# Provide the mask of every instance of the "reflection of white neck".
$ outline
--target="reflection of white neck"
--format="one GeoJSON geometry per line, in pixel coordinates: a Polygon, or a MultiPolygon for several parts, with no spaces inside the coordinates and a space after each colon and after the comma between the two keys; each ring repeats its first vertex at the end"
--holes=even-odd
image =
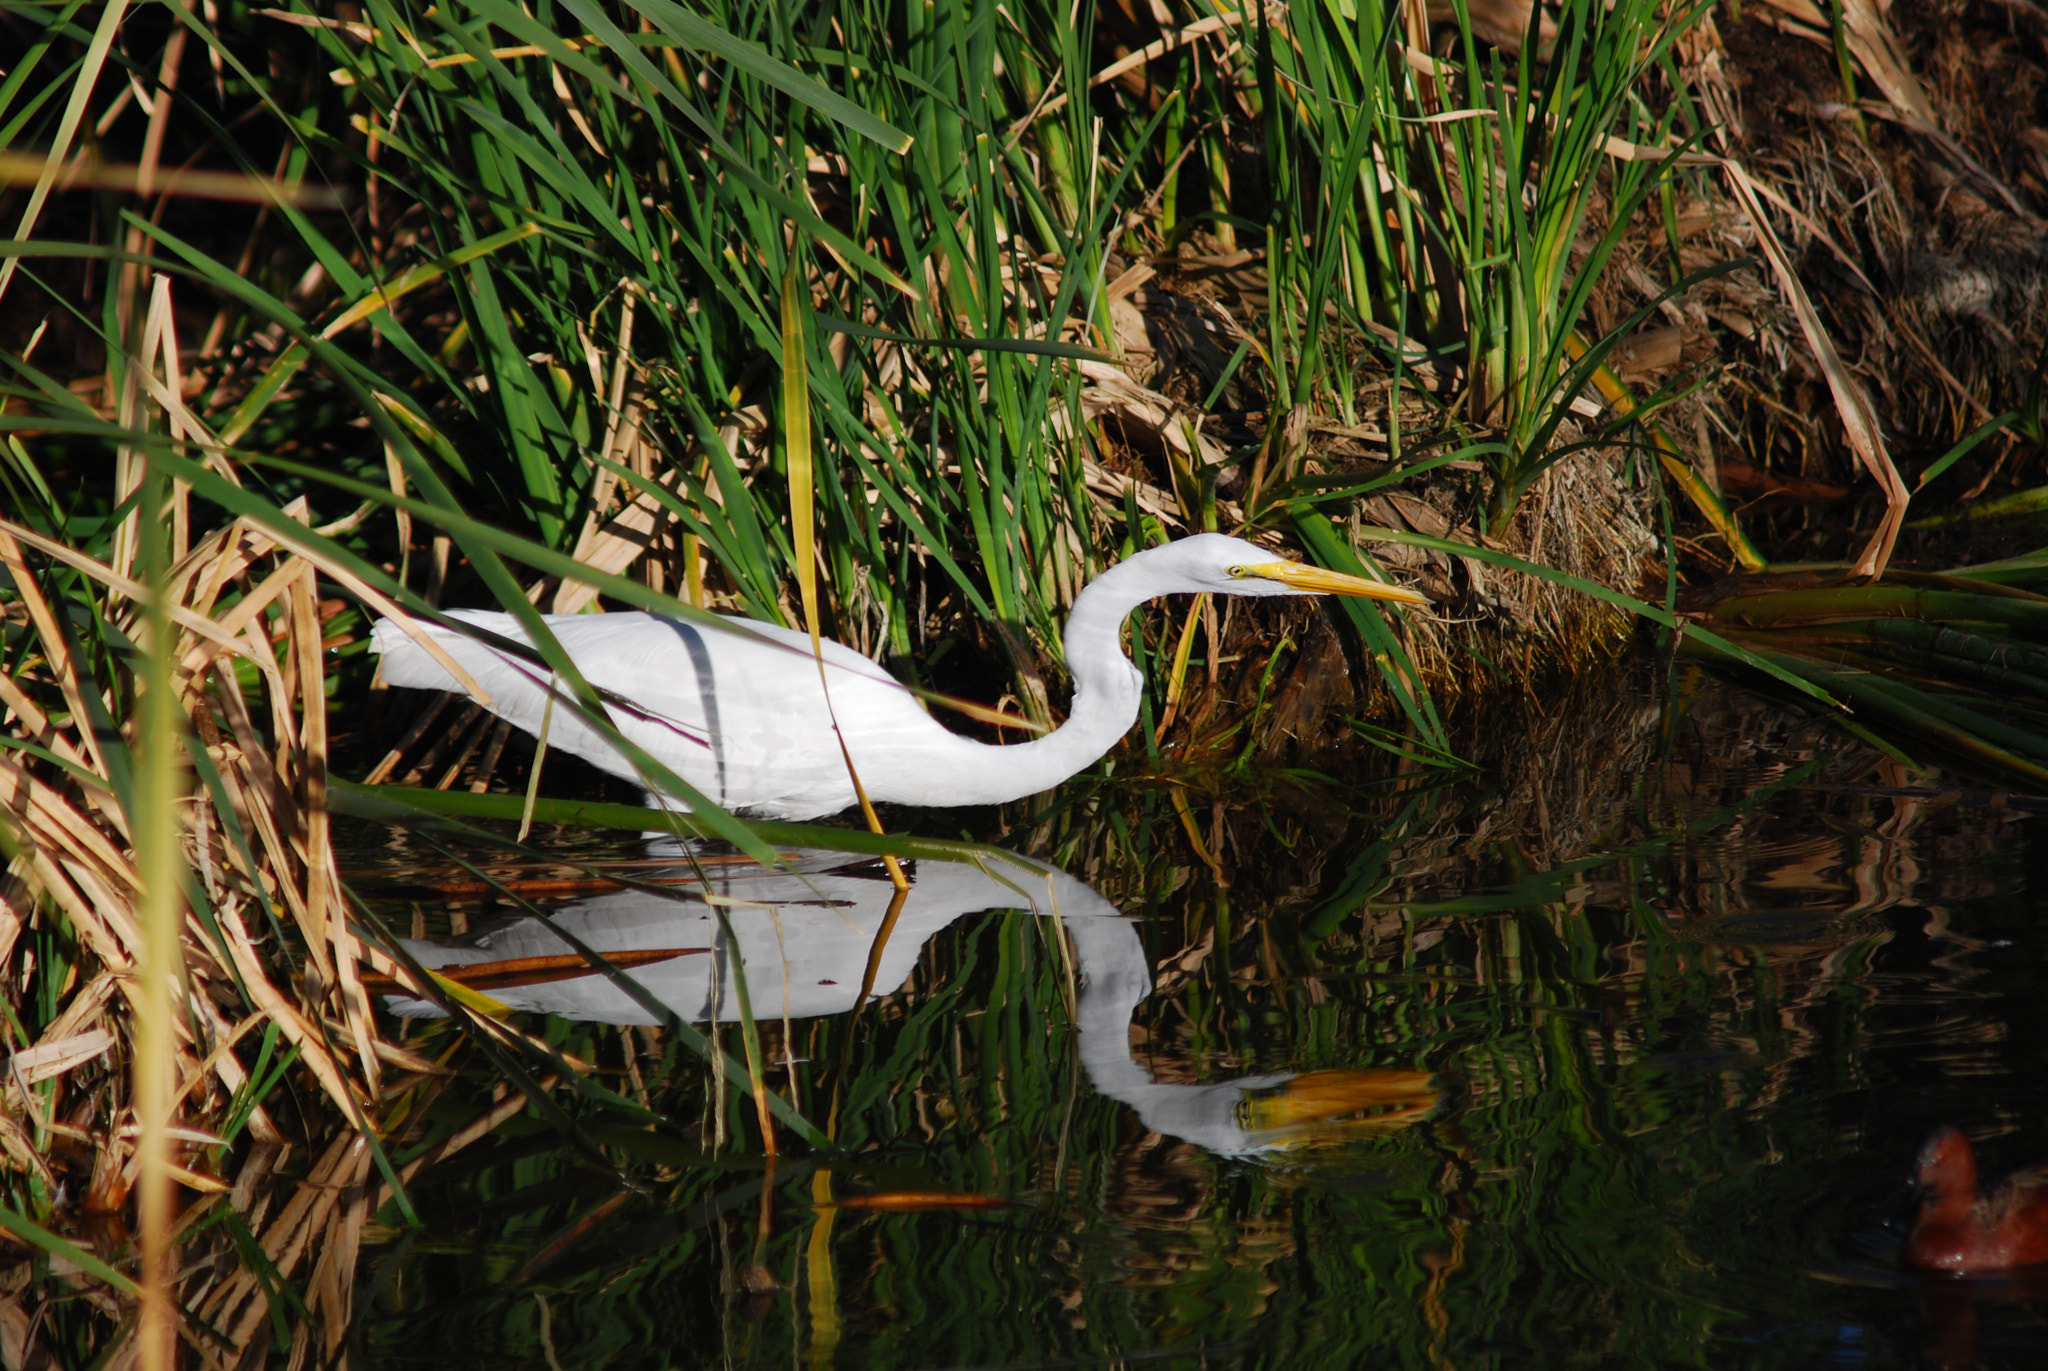
{"type": "Polygon", "coordinates": [[[1248,1091],[1283,1085],[1294,1073],[1239,1078],[1207,1085],[1155,1083],[1147,1069],[1132,1056],[1129,1039],[1134,1011],[1153,989],[1148,965],[1134,921],[1115,917],[1066,919],[1084,979],[1077,1015],[1080,1059],[1097,1091],[1130,1105],[1150,1130],[1188,1140],[1220,1155],[1241,1155],[1278,1145],[1244,1129],[1237,1112],[1248,1091]]]}
{"type": "MultiPolygon", "coordinates": [[[[847,853],[806,853],[796,873],[712,874],[719,894],[742,903],[727,910],[740,956],[733,958],[707,905],[628,890],[565,907],[552,918],[599,952],[696,948],[696,954],[641,966],[630,973],[645,989],[687,1021],[737,1020],[739,964],[743,965],[754,1016],[761,1021],[835,1014],[852,1009],[873,937],[885,916],[893,888],[885,878],[844,874],[847,853]]],[[[1062,872],[1025,864],[922,861],[875,979],[878,996],[904,984],[925,942],[964,914],[1022,907],[1059,917],[1072,939],[1084,982],[1077,1011],[1078,1056],[1097,1090],[1134,1108],[1145,1126],[1229,1156],[1264,1150],[1278,1143],[1241,1126],[1237,1117],[1246,1092],[1280,1086],[1289,1074],[1249,1077],[1208,1085],[1158,1084],[1130,1052],[1130,1026],[1135,1009],[1150,993],[1153,981],[1136,925],[1085,883],[1062,872]]],[[[596,975],[489,993],[513,1008],[618,1024],[652,1024],[656,1017],[607,979],[596,975]]],[[[528,919],[479,936],[460,946],[407,942],[423,965],[442,967],[570,952],[544,921],[528,919]]],[[[431,1007],[417,1000],[393,1000],[398,1014],[432,1014],[431,1007]]]]}

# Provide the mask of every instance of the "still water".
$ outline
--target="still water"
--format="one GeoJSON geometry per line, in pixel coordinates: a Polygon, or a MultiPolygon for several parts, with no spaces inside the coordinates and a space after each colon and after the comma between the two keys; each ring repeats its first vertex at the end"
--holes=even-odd
{"type": "MultiPolygon", "coordinates": [[[[567,955],[577,941],[628,965],[637,993],[596,975],[485,987],[544,1048],[597,1066],[588,1090],[557,1093],[580,1138],[531,1110],[414,1184],[422,1231],[381,1216],[359,1273],[359,1347],[373,1364],[506,1367],[1944,1367],[2048,1365],[2048,1280],[1932,1281],[1899,1269],[1907,1170],[1921,1136],[1944,1121],[1967,1129],[1989,1174],[2048,1159],[2047,803],[1908,768],[1724,686],[1660,678],[1473,729],[1471,774],[1332,777],[1252,768],[1180,784],[1085,782],[973,832],[1026,860],[921,861],[871,970],[893,887],[869,858],[806,849],[783,874],[722,857],[628,869],[645,887],[574,894],[485,849],[449,842],[545,910],[570,941],[505,897],[468,894],[434,840],[404,833],[357,857],[383,874],[382,912],[440,967],[567,955]],[[778,1123],[782,1155],[769,1164],[742,1066],[751,1051],[775,1096],[837,1140],[828,1155],[778,1123]],[[714,1071],[689,1043],[714,1032],[734,1066],[714,1071]]],[[[499,1071],[471,1062],[406,1137],[419,1153],[488,1109],[499,1071]]],[[[415,1050],[435,1056],[455,1041],[450,1024],[397,1001],[415,1050]]],[[[562,837],[585,862],[660,858],[637,841],[562,837]]],[[[901,816],[933,835],[958,835],[961,816],[901,816]]]]}

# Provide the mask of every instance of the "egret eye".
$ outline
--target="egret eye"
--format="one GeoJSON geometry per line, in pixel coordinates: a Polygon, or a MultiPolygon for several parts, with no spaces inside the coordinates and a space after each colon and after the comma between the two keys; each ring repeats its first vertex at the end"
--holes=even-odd
{"type": "Polygon", "coordinates": [[[1247,574],[1245,568],[1240,565],[1234,565],[1227,568],[1227,574],[1234,578],[1241,578],[1247,574]]]}

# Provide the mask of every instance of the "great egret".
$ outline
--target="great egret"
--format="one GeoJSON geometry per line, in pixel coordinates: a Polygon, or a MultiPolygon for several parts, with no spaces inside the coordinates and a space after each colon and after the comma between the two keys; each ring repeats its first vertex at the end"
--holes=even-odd
{"type": "MultiPolygon", "coordinates": [[[[1016,907],[1059,917],[1058,928],[1071,938],[1083,984],[1075,1015],[1078,1060],[1098,1091],[1133,1108],[1146,1129],[1188,1140],[1222,1156],[1241,1156],[1395,1130],[1428,1116],[1440,1099],[1428,1072],[1404,1067],[1272,1073],[1201,1083],[1161,1082],[1131,1052],[1134,1009],[1152,992],[1152,978],[1137,924],[1086,883],[1062,871],[993,854],[981,864],[921,859],[878,965],[874,993],[885,994],[906,982],[927,941],[965,914],[1016,907]]],[[[570,905],[545,920],[526,918],[471,936],[461,946],[406,941],[419,963],[439,970],[573,954],[573,945],[554,931],[557,924],[603,955],[664,951],[683,954],[631,967],[629,974],[653,997],[688,1022],[738,1020],[738,976],[745,974],[753,1015],[762,1020],[832,1015],[854,1009],[871,946],[895,893],[889,881],[845,870],[854,854],[803,850],[781,871],[750,866],[713,868],[714,896],[731,901],[728,942],[714,912],[703,904],[644,890],[626,890],[570,905]]],[[[654,1024],[648,1009],[602,974],[483,992],[514,1009],[615,1024],[654,1024]]],[[[389,1006],[401,1016],[430,1016],[440,1012],[425,1001],[394,995],[389,1006]]]]}
{"type": "MultiPolygon", "coordinates": [[[[1243,540],[1205,533],[1139,553],[1100,575],[1077,596],[1063,639],[1074,688],[1066,724],[1030,742],[991,746],[951,733],[926,713],[913,695],[873,662],[837,642],[824,643],[830,710],[806,634],[749,619],[727,618],[725,631],[645,612],[550,616],[544,621],[591,685],[609,694],[618,731],[729,811],[797,821],[838,812],[856,799],[833,727],[834,719],[870,799],[927,807],[1000,803],[1047,790],[1103,756],[1138,717],[1143,680],[1120,647],[1121,626],[1131,610],[1160,595],[1203,592],[1254,597],[1328,593],[1418,604],[1429,599],[1413,590],[1291,562],[1243,540]]],[[[419,625],[491,695],[490,710],[531,734],[540,729],[551,683],[546,669],[450,630],[419,625]]],[[[449,672],[396,624],[381,619],[373,630],[372,651],[382,653],[382,676],[391,685],[455,691],[461,688],[449,672]]],[[[558,694],[548,743],[629,781],[646,780],[558,694]]],[[[519,643],[527,636],[509,614],[465,609],[450,616],[519,643]]]]}

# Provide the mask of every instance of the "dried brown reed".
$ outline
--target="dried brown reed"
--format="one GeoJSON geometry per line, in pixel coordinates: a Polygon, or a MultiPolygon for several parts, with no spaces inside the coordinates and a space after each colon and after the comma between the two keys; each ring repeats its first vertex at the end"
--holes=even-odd
{"type": "MultiPolygon", "coordinates": [[[[8,861],[0,887],[0,963],[10,985],[42,996],[40,1023],[22,999],[0,1113],[0,1166],[20,1180],[8,1239],[43,1249],[51,1273],[103,1319],[110,1366],[170,1367],[175,1337],[201,1365],[234,1366],[268,1320],[296,1366],[333,1356],[348,1325],[357,1254],[366,1217],[391,1196],[391,1163],[379,1153],[446,1072],[386,1041],[376,1024],[361,965],[372,961],[382,984],[418,988],[411,972],[364,946],[337,870],[326,792],[329,757],[321,580],[351,584],[350,573],[243,520],[194,530],[189,493],[148,475],[146,453],[130,449],[120,476],[129,491],[158,490],[160,509],[143,499],[107,561],[0,519],[12,674],[0,675],[0,836],[8,861]],[[278,1069],[257,1080],[247,1058],[261,1040],[260,1063],[288,1057],[312,1094],[296,1094],[278,1069]],[[141,1279],[126,1278],[137,1251],[127,1216],[140,1199],[141,1279]],[[225,1171],[244,1129],[252,1140],[236,1170],[225,1171]]],[[[209,433],[177,398],[187,392],[170,329],[149,329],[147,358],[130,358],[123,413],[134,433],[168,433],[217,451],[209,433]]],[[[14,1281],[0,1295],[8,1366],[41,1365],[39,1290],[14,1281]]],[[[515,1091],[508,1104],[405,1168],[405,1175],[479,1137],[527,1102],[515,1091]]],[[[152,320],[170,317],[169,281],[145,282],[152,320]]]]}

